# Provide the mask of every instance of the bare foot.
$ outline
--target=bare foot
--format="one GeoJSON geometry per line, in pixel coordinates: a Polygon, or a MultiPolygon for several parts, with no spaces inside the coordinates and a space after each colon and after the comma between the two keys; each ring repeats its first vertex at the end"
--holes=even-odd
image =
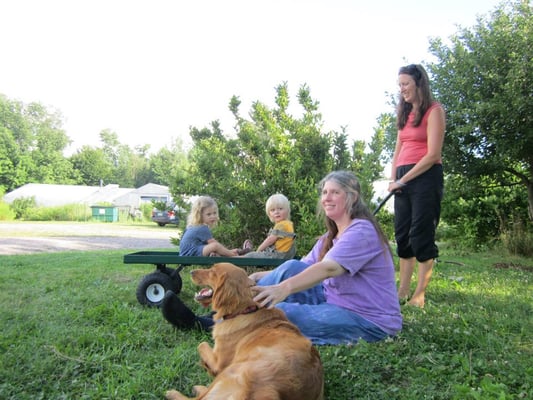
{"type": "Polygon", "coordinates": [[[406,305],[415,306],[420,308],[424,308],[425,303],[424,298],[413,298],[405,304],[408,304],[406,305]]]}
{"type": "Polygon", "coordinates": [[[409,300],[409,291],[403,292],[405,291],[398,291],[398,297],[401,302],[405,302],[405,301],[409,300]]]}

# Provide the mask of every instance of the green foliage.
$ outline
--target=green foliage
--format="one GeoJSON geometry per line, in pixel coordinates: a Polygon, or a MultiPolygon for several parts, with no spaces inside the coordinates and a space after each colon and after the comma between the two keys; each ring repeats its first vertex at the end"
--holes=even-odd
{"type": "Polygon", "coordinates": [[[365,142],[361,141],[355,141],[353,145],[353,157],[350,164],[350,169],[356,173],[361,183],[361,190],[364,195],[364,199],[368,202],[374,197],[373,183],[381,178],[383,171],[382,164],[386,159],[382,154],[385,144],[386,133],[390,120],[383,118],[379,120],[379,126],[374,129],[374,134],[371,138],[368,148],[365,142]]]}
{"type": "Polygon", "coordinates": [[[445,180],[445,193],[442,204],[442,219],[446,222],[447,228],[442,237],[459,248],[483,249],[489,248],[497,244],[502,232],[506,231],[514,220],[527,220],[527,195],[523,186],[501,186],[488,177],[472,180],[460,175],[448,175],[445,180]]]}
{"type": "Polygon", "coordinates": [[[139,147],[133,150],[127,145],[120,143],[116,133],[106,129],[100,133],[100,138],[103,144],[102,150],[106,160],[112,167],[112,174],[111,178],[113,182],[123,187],[139,187],[149,182],[150,175],[147,157],[147,153],[149,145],[139,147]]]}
{"type": "Polygon", "coordinates": [[[487,176],[502,186],[518,183],[527,189],[529,219],[533,219],[533,116],[531,112],[533,105],[533,8],[529,1],[518,1],[504,3],[495,9],[490,19],[479,18],[477,25],[471,29],[462,29],[451,38],[451,47],[446,46],[440,38],[431,40],[431,51],[439,61],[427,67],[433,76],[434,88],[440,101],[444,104],[447,111],[447,129],[444,148],[446,167],[451,173],[477,179],[487,176]]]}
{"type": "MultiPolygon", "coordinates": [[[[0,362],[0,398],[8,400],[51,399],[161,399],[166,389],[174,388],[189,394],[194,384],[207,384],[212,380],[201,368],[196,348],[199,342],[212,339],[204,332],[174,330],[162,317],[159,309],[139,306],[134,295],[141,277],[152,271],[144,265],[126,265],[121,262],[125,251],[98,251],[12,256],[0,256],[0,362]]],[[[381,399],[399,400],[498,399],[525,399],[533,397],[533,377],[531,332],[533,328],[531,294],[533,280],[531,258],[503,257],[500,253],[476,253],[461,257],[443,250],[442,263],[437,263],[427,296],[425,309],[403,307],[404,329],[396,339],[370,344],[364,342],[353,346],[318,346],[325,369],[325,396],[328,400],[381,399]]],[[[188,278],[191,267],[187,267],[181,274],[184,286],[180,296],[187,304],[193,305],[193,295],[197,289],[188,278]]],[[[194,311],[206,313],[201,307],[194,305],[194,311]]]]}
{"type": "Polygon", "coordinates": [[[153,207],[151,203],[143,203],[140,205],[140,209],[142,213],[143,217],[143,219],[148,220],[152,219],[151,218],[152,212],[153,207]]]}
{"type": "Polygon", "coordinates": [[[502,241],[507,250],[512,254],[527,257],[533,256],[533,227],[531,223],[524,222],[523,220],[517,220],[512,223],[510,229],[504,230],[501,236],[502,241]]]}
{"type": "Polygon", "coordinates": [[[104,182],[108,183],[113,181],[113,166],[106,156],[104,152],[101,148],[95,148],[85,145],[81,149],[71,156],[70,160],[81,176],[81,183],[87,185],[97,186],[104,182]]]}
{"type": "Polygon", "coordinates": [[[150,161],[148,155],[149,145],[140,146],[132,149],[127,145],[120,143],[117,134],[109,130],[103,130],[100,134],[100,138],[103,146],[99,147],[84,146],[69,158],[80,175],[82,183],[88,185],[96,185],[113,183],[123,187],[140,187],[149,182],[156,183],[161,183],[155,177],[150,168],[150,161]]]}
{"type": "Polygon", "coordinates": [[[3,199],[3,194],[1,188],[0,190],[0,221],[10,221],[15,219],[16,215],[14,211],[12,209],[9,204],[5,203],[3,199]]]}
{"type": "Polygon", "coordinates": [[[12,101],[0,94],[0,184],[6,191],[10,191],[28,182],[53,183],[77,183],[78,175],[70,163],[62,154],[69,142],[68,138],[62,128],[62,117],[59,112],[50,111],[38,103],[24,104],[18,101],[12,101]]]}
{"type": "Polygon", "coordinates": [[[186,152],[183,147],[182,141],[179,138],[174,140],[169,148],[165,147],[160,149],[157,153],[151,156],[149,162],[150,167],[149,167],[151,176],[150,181],[151,182],[167,186],[169,186],[185,174],[188,162],[186,152]]]}
{"type": "Polygon", "coordinates": [[[92,213],[90,208],[83,204],[67,204],[67,205],[47,207],[33,207],[29,204],[27,208],[23,209],[21,216],[16,218],[28,221],[76,221],[81,222],[90,220],[92,216],[92,213]]]}
{"type": "Polygon", "coordinates": [[[376,216],[378,222],[385,235],[390,241],[394,241],[395,237],[394,232],[394,214],[390,213],[383,207],[376,216]]]}
{"type": "Polygon", "coordinates": [[[33,210],[37,207],[36,204],[35,197],[31,196],[33,197],[25,198],[24,197],[20,198],[14,199],[11,204],[11,208],[14,212],[17,219],[29,219],[31,215],[33,210]]]}
{"type": "Polygon", "coordinates": [[[151,200],[152,208],[154,208],[161,211],[169,210],[170,209],[168,204],[167,203],[163,201],[159,201],[151,200]]]}
{"type": "Polygon", "coordinates": [[[275,102],[276,107],[270,108],[259,102],[253,103],[249,121],[239,115],[240,100],[234,96],[230,102],[230,109],[236,119],[235,136],[230,137],[223,134],[217,121],[213,122],[209,128],[192,128],[190,134],[194,145],[189,154],[189,163],[186,175],[179,176],[171,187],[175,199],[189,195],[209,195],[215,198],[219,206],[221,223],[216,232],[218,239],[229,247],[249,238],[255,243],[260,243],[272,225],[263,211],[267,197],[275,193],[284,193],[291,202],[291,218],[295,224],[299,254],[305,254],[324,228],[315,215],[318,197],[317,184],[329,172],[335,169],[352,169],[361,179],[364,197],[371,199],[371,181],[380,175],[382,168],[379,162],[382,144],[382,131],[377,130],[370,147],[370,152],[366,152],[365,142],[358,142],[358,152],[350,152],[347,143],[347,135],[343,132],[322,132],[322,118],[318,110],[318,102],[312,99],[309,88],[305,85],[300,88],[297,98],[303,114],[298,118],[288,114],[289,97],[287,83],[277,86],[275,102]]]}

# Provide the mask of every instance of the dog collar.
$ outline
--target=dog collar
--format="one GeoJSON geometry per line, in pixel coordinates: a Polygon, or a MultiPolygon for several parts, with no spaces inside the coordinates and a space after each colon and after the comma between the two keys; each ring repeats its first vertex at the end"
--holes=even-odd
{"type": "Polygon", "coordinates": [[[253,305],[248,307],[244,310],[240,312],[232,314],[229,314],[222,317],[222,320],[225,320],[234,318],[239,315],[249,314],[254,312],[258,311],[259,307],[257,305],[253,305]]]}

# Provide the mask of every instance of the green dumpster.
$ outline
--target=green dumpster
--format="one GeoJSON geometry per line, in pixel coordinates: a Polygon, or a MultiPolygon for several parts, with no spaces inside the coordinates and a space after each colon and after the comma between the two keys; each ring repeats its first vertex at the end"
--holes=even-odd
{"type": "Polygon", "coordinates": [[[92,212],[92,216],[93,220],[101,221],[106,222],[118,222],[118,207],[96,206],[91,206],[92,212]]]}

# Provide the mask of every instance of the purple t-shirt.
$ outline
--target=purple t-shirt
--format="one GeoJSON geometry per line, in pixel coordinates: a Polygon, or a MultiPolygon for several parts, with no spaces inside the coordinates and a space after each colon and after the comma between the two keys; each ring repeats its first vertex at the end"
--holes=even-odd
{"type": "MultiPolygon", "coordinates": [[[[324,294],[327,302],[350,310],[377,325],[387,333],[393,335],[400,331],[402,326],[402,319],[395,281],[395,272],[392,257],[387,249],[380,240],[377,232],[370,221],[362,219],[354,219],[349,226],[338,239],[334,239],[333,246],[323,258],[335,261],[345,269],[347,273],[323,281],[324,294]]],[[[310,265],[317,262],[321,247],[325,236],[321,236],[309,254],[301,260],[310,265]]]]}

